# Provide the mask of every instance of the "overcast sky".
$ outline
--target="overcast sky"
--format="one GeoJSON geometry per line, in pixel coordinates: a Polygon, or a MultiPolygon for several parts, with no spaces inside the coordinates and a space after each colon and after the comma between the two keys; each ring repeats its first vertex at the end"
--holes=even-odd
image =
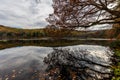
{"type": "Polygon", "coordinates": [[[52,5],[52,0],[40,0],[41,1],[39,2],[41,3],[36,3],[36,1],[40,1],[39,0],[0,0],[0,25],[4,25],[9,26],[20,28],[40,28],[46,26],[48,24],[45,20],[45,18],[47,18],[49,14],[53,12],[53,9],[51,5],[52,5]]]}
{"type": "MultiPolygon", "coordinates": [[[[47,18],[50,13],[53,13],[53,9],[51,5],[52,5],[52,0],[0,0],[0,25],[10,26],[12,27],[28,29],[29,27],[29,29],[38,28],[42,28],[44,27],[49,23],[44,19],[47,18]],[[36,3],[36,1],[38,2],[40,3],[36,3]]],[[[101,26],[97,27],[99,26],[95,27],[91,27],[87,30],[93,30],[104,29],[105,27],[105,29],[108,27],[101,26]]],[[[109,25],[108,28],[110,28],[109,25]]]]}

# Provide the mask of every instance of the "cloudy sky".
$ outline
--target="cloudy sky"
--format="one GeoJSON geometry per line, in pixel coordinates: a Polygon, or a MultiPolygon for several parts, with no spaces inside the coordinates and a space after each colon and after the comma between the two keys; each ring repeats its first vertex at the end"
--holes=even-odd
{"type": "Polygon", "coordinates": [[[53,12],[52,5],[51,7],[52,3],[52,0],[0,0],[0,25],[4,25],[9,26],[20,28],[41,28],[47,25],[48,24],[45,20],[45,18],[47,18],[49,14],[53,12]],[[38,3],[35,2],[37,1],[38,3]]]}

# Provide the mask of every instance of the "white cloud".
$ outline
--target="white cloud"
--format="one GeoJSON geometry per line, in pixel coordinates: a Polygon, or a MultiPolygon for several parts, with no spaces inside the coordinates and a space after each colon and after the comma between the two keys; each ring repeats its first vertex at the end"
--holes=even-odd
{"type": "Polygon", "coordinates": [[[52,0],[41,0],[40,3],[36,3],[37,0],[1,0],[0,3],[0,24],[3,25],[15,27],[24,28],[40,28],[46,26],[48,24],[45,20],[45,18],[47,18],[49,14],[53,12],[52,5],[51,7],[52,3],[52,0]]]}

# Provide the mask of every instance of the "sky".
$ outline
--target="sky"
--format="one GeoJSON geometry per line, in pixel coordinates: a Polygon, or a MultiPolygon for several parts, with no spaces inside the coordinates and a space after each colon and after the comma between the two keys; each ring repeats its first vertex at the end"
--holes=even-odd
{"type": "Polygon", "coordinates": [[[44,27],[49,23],[44,19],[47,18],[50,13],[53,13],[53,9],[51,5],[52,5],[52,0],[0,0],[0,25],[10,26],[12,27],[29,29],[38,28],[42,28],[44,27]]]}
{"type": "MultiPolygon", "coordinates": [[[[17,28],[30,29],[39,28],[43,28],[48,24],[49,24],[45,19],[47,18],[49,14],[53,13],[52,2],[52,0],[0,0],[0,25],[8,26],[17,28]]],[[[96,26],[88,28],[88,30],[94,30],[103,29],[105,28],[106,30],[106,27],[99,25],[101,26],[96,26]]],[[[108,28],[112,28],[110,27],[108,26],[108,28]]]]}

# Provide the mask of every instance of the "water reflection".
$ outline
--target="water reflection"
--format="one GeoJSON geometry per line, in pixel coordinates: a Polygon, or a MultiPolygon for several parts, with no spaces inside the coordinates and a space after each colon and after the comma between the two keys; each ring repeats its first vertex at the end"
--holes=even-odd
{"type": "Polygon", "coordinates": [[[42,47],[36,47],[31,46],[27,47],[21,47],[6,49],[0,51],[0,73],[2,80],[39,80],[40,77],[43,77],[42,73],[43,74],[45,72],[46,66],[43,62],[44,57],[48,55],[47,54],[51,53],[53,51],[52,48],[42,47]]]}
{"type": "Polygon", "coordinates": [[[109,41],[105,40],[107,41],[93,40],[68,40],[64,39],[66,40],[62,39],[60,40],[12,40],[4,41],[0,41],[0,49],[11,48],[11,47],[24,46],[40,46],[51,47],[66,46],[76,45],[80,44],[84,44],[87,45],[85,44],[90,45],[108,45],[109,43],[109,41]]]}
{"type": "Polygon", "coordinates": [[[50,47],[40,47],[30,46],[18,47],[1,50],[0,51],[0,79],[3,80],[62,80],[60,79],[65,80],[88,80],[108,78],[110,74],[110,70],[109,68],[111,63],[110,59],[112,55],[112,53],[109,48],[101,46],[89,45],[76,45],[78,46],[59,47],[52,48],[50,47]]]}
{"type": "Polygon", "coordinates": [[[52,53],[48,54],[48,55],[44,60],[45,63],[48,64],[48,71],[54,70],[55,69],[59,69],[59,76],[55,77],[55,75],[52,75],[53,79],[53,80],[57,80],[60,76],[62,79],[63,80],[104,80],[102,79],[107,80],[109,80],[111,71],[110,68],[111,61],[110,59],[112,55],[112,53],[109,48],[104,47],[100,46],[86,45],[77,45],[79,46],[74,46],[54,48],[54,51],[52,53]]]}

